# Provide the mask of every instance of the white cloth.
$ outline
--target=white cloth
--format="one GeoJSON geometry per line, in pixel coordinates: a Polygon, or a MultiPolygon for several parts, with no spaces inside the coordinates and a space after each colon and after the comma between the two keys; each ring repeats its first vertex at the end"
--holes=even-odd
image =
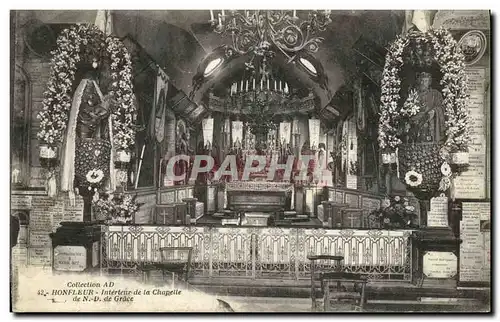
{"type": "Polygon", "coordinates": [[[403,27],[402,33],[405,33],[414,26],[422,32],[426,32],[432,27],[437,10],[407,10],[405,14],[405,23],[403,27]]]}
{"type": "MultiPolygon", "coordinates": [[[[83,79],[80,83],[75,92],[69,117],[66,136],[62,150],[61,169],[61,190],[65,192],[70,192],[70,201],[74,187],[75,165],[76,130],[80,106],[82,102],[82,98],[85,87],[91,82],[100,98],[101,102],[104,102],[104,97],[97,84],[94,80],[87,79],[83,79]]],[[[114,174],[114,162],[112,124],[111,115],[108,121],[109,123],[110,138],[112,147],[110,161],[110,182],[108,188],[110,192],[114,191],[116,186],[114,174]]]]}
{"type": "Polygon", "coordinates": [[[111,11],[109,10],[97,10],[96,19],[94,24],[107,36],[108,36],[113,33],[112,26],[112,20],[111,11]]]}
{"type": "Polygon", "coordinates": [[[75,149],[77,118],[78,116],[84,90],[89,80],[84,78],[80,83],[75,92],[69,117],[66,135],[62,151],[61,166],[61,191],[73,191],[75,169],[75,149]]]}

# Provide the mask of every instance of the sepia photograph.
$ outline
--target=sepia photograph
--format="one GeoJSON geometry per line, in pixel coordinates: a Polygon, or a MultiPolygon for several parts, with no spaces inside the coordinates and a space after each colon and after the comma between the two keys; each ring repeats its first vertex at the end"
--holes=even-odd
{"type": "Polygon", "coordinates": [[[336,10],[324,9],[267,9],[117,10],[10,10],[10,259],[10,311],[14,313],[138,312],[149,313],[204,312],[291,313],[492,313],[491,254],[491,142],[492,18],[490,10],[336,10]]]}

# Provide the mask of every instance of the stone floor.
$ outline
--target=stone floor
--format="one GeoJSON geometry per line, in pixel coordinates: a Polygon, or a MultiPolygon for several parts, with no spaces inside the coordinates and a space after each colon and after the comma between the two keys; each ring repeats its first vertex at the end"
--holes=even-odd
{"type": "MultiPolygon", "coordinates": [[[[468,299],[450,299],[446,300],[426,299],[419,301],[381,301],[373,300],[367,302],[364,312],[489,312],[488,307],[476,301],[468,299]]],[[[233,296],[227,297],[221,296],[220,298],[229,304],[235,312],[311,312],[311,300],[304,298],[285,298],[263,297],[245,297],[233,296]]],[[[354,312],[352,307],[343,305],[336,308],[335,312],[354,312]]]]}

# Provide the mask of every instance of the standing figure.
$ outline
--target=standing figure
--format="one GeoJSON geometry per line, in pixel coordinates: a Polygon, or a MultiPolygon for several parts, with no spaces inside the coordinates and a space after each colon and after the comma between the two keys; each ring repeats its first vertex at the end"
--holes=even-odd
{"type": "Polygon", "coordinates": [[[438,143],[445,139],[444,112],[442,104],[443,100],[442,94],[437,90],[431,87],[432,85],[432,77],[431,73],[425,71],[417,73],[416,82],[416,89],[418,94],[420,106],[420,110],[416,115],[411,118],[410,123],[407,127],[408,139],[409,143],[418,143],[433,142],[438,143]]]}
{"type": "Polygon", "coordinates": [[[70,200],[74,197],[73,189],[78,188],[79,194],[83,196],[92,196],[101,189],[105,187],[108,192],[114,191],[115,185],[114,172],[112,123],[111,118],[111,107],[114,103],[109,96],[104,96],[92,72],[88,72],[81,80],[74,94],[68,122],[66,137],[64,142],[61,172],[61,190],[70,192],[70,200]]]}

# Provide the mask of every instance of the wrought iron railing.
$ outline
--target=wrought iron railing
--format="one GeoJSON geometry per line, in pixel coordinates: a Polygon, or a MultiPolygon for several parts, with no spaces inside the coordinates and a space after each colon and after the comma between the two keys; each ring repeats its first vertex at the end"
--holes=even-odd
{"type": "MultiPolygon", "coordinates": [[[[138,263],[149,262],[159,262],[161,258],[159,248],[164,247],[193,247],[192,260],[192,269],[197,276],[216,277],[229,277],[299,279],[310,279],[310,264],[307,258],[309,254],[344,255],[344,271],[364,273],[371,279],[388,279],[411,280],[412,260],[410,230],[346,230],[291,228],[246,227],[206,227],[192,226],[180,227],[131,225],[129,226],[103,226],[101,268],[104,273],[135,271],[138,263]]],[[[335,263],[321,262],[317,264],[327,267],[335,263]]]]}

